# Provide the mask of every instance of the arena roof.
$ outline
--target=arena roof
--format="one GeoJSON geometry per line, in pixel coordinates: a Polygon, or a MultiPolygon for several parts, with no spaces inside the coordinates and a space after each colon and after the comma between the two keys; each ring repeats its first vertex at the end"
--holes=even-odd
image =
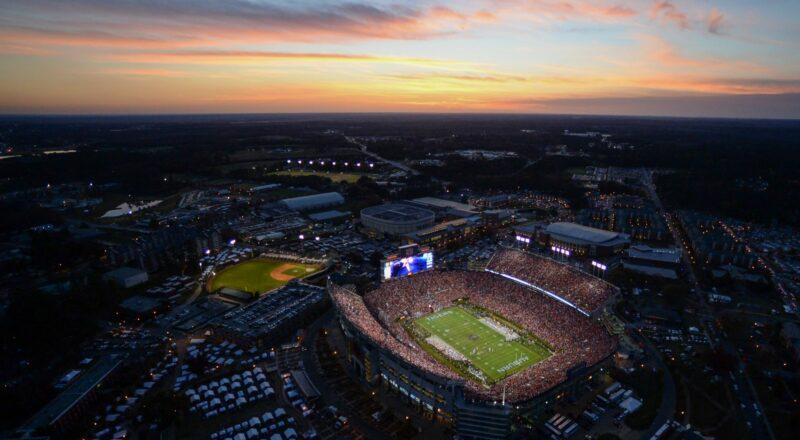
{"type": "Polygon", "coordinates": [[[545,229],[548,234],[559,236],[588,244],[603,245],[612,245],[630,240],[626,234],[594,228],[574,223],[560,222],[549,224],[545,229]]]}

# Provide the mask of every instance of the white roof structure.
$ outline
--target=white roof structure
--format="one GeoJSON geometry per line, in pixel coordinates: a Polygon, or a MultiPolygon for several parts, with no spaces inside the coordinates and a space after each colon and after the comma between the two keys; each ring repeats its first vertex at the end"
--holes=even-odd
{"type": "Polygon", "coordinates": [[[587,245],[604,245],[609,246],[629,241],[629,236],[626,234],[594,228],[574,223],[562,222],[557,222],[549,225],[545,228],[546,232],[552,236],[578,244],[587,245]]]}
{"type": "Polygon", "coordinates": [[[636,245],[630,247],[627,252],[629,257],[644,260],[663,263],[679,264],[681,260],[681,251],[675,248],[655,248],[645,245],[636,245]]]}
{"type": "Polygon", "coordinates": [[[318,194],[284,199],[279,202],[290,209],[297,211],[302,211],[331,206],[339,205],[344,203],[344,198],[338,191],[318,194]]]}
{"type": "Polygon", "coordinates": [[[629,397],[621,402],[620,402],[619,406],[628,414],[633,412],[637,410],[642,405],[641,401],[633,397],[629,397]]]}

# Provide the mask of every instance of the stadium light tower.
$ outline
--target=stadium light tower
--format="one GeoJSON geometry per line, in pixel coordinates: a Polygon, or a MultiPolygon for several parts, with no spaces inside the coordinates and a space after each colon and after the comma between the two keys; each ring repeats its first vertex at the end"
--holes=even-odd
{"type": "Polygon", "coordinates": [[[597,272],[602,277],[600,278],[604,277],[604,275],[607,269],[607,265],[606,265],[594,260],[592,260],[591,265],[594,267],[593,272],[597,272]]]}

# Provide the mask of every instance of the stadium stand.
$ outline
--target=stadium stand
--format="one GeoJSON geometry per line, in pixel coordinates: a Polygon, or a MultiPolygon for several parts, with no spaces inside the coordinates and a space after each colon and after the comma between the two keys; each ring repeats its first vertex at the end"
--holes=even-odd
{"type": "Polygon", "coordinates": [[[500,249],[492,258],[487,265],[486,270],[497,274],[504,275],[518,281],[530,284],[555,296],[563,302],[576,308],[588,315],[592,315],[617,294],[618,289],[614,286],[605,281],[585,273],[575,268],[538,255],[511,249],[500,249]]]}
{"type": "Polygon", "coordinates": [[[407,363],[438,377],[462,382],[470,398],[488,401],[504,399],[512,403],[531,399],[570,379],[569,371],[594,365],[605,359],[615,350],[616,342],[601,325],[572,308],[538,291],[489,272],[447,271],[431,271],[386,282],[363,298],[342,286],[331,286],[330,293],[341,316],[375,344],[384,348],[407,363]],[[426,354],[405,331],[400,321],[426,315],[453,304],[457,299],[466,299],[471,303],[496,312],[519,325],[545,342],[553,349],[553,355],[526,369],[488,386],[467,380],[426,354]]]}

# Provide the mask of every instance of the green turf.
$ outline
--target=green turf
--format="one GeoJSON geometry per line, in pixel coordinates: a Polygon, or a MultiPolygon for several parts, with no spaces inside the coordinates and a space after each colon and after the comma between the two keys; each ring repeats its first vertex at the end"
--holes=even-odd
{"type": "Polygon", "coordinates": [[[418,326],[433,335],[437,336],[469,360],[470,364],[482,372],[492,383],[523,370],[540,361],[550,356],[550,351],[542,344],[530,343],[524,344],[518,340],[506,341],[504,336],[497,331],[482,322],[469,310],[460,306],[452,306],[414,320],[418,326]]]}
{"type": "Polygon", "coordinates": [[[262,259],[254,259],[227,267],[220,271],[209,281],[208,290],[212,292],[226,287],[249,293],[260,293],[280,287],[286,284],[289,280],[279,280],[272,277],[270,273],[277,268],[285,264],[290,264],[295,267],[282,272],[300,279],[315,272],[320,268],[314,265],[262,259]]]}
{"type": "Polygon", "coordinates": [[[331,179],[334,182],[338,182],[355,183],[360,177],[369,175],[367,174],[358,173],[336,172],[313,171],[297,170],[285,170],[283,171],[277,171],[269,174],[275,175],[298,176],[317,176],[331,179]]]}

